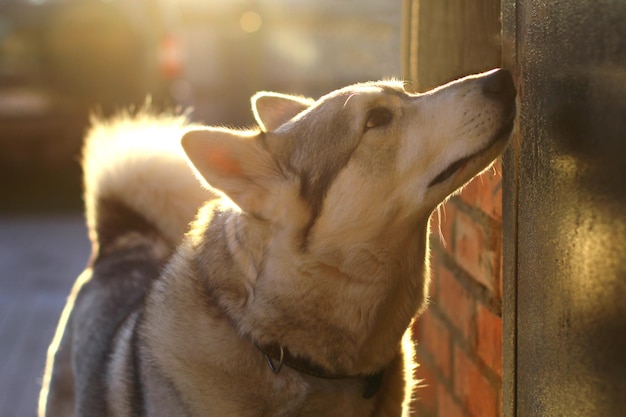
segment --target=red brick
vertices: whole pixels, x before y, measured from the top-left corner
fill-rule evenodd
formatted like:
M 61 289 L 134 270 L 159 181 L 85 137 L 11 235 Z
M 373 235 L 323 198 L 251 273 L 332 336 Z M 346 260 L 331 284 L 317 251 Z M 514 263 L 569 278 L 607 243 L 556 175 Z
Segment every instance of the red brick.
M 466 415 L 463 411 L 461 407 L 455 402 L 453 398 L 444 386 L 440 385 L 437 390 L 438 408 L 438 417 L 466 417 Z
M 474 311 L 473 302 L 466 290 L 460 284 L 448 269 L 441 265 L 438 269 L 439 289 L 439 297 L 436 305 L 443 311 L 446 316 L 461 333 L 467 341 L 472 333 L 472 319 Z
M 471 296 L 455 277 L 453 272 L 443 264 L 435 247 L 431 261 L 431 299 L 435 312 L 426 313 L 418 322 L 417 327 L 421 349 L 429 352 L 434 361 L 431 365 L 440 372 L 425 367 L 422 378 L 435 378 L 425 374 L 443 375 L 446 380 L 428 383 L 420 407 L 425 416 L 452 417 L 496 417 L 500 411 L 501 383 L 493 379 L 493 374 L 488 378 L 480 371 L 485 364 L 501 377 L 502 369 L 502 321 Z M 459 196 L 452 199 L 442 207 L 439 214 L 435 213 L 431 220 L 432 241 L 437 242 L 441 234 L 441 248 L 454 259 L 456 263 L 478 282 L 488 288 L 494 297 L 502 299 L 502 272 L 500 223 L 502 216 L 502 192 L 501 163 L 495 164 L 497 172 L 488 170 L 468 185 Z M 489 229 L 485 224 L 475 220 L 469 212 L 460 210 L 462 204 L 468 204 L 481 210 L 494 219 L 495 229 Z M 449 322 L 459 331 L 465 342 L 456 340 L 456 336 L 448 333 Z M 448 382 L 452 382 L 454 393 L 447 392 Z M 465 349 L 470 349 L 470 357 L 466 356 Z M 480 360 L 480 366 L 473 360 Z M 442 313 L 445 319 L 441 320 Z
M 474 179 L 464 188 L 460 194 L 460 198 L 472 206 L 479 208 L 488 215 L 497 220 L 502 220 L 502 169 L 500 161 L 497 161 L 493 167 Z
M 438 381 L 435 373 L 427 364 L 420 364 L 415 375 L 420 380 L 416 392 L 416 402 L 418 402 L 420 408 L 425 410 L 427 413 L 435 415 L 437 414 L 437 389 Z
M 501 376 L 502 374 L 502 319 L 492 313 L 482 305 L 478 303 L 477 308 L 477 338 L 476 351 L 479 357 L 492 369 Z
M 455 367 L 455 390 L 466 409 L 468 409 L 472 417 L 498 417 L 498 403 L 496 389 L 492 387 L 488 380 L 480 371 L 476 364 L 472 362 L 460 348 L 455 347 L 454 359 Z
M 450 335 L 443 322 L 439 319 L 428 309 L 420 318 L 418 326 L 419 332 L 418 341 L 429 351 L 435 362 L 435 366 L 439 369 L 441 373 L 445 378 L 449 378 L 451 369 L 450 362 L 451 357 L 450 344 Z
M 458 211 L 455 218 L 454 246 L 455 254 L 455 258 L 460 266 L 479 282 L 494 292 L 495 284 L 495 280 L 499 278 L 501 249 L 500 238 L 500 232 L 493 230 L 485 230 L 484 227 L 474 221 L 470 216 L 465 213 Z

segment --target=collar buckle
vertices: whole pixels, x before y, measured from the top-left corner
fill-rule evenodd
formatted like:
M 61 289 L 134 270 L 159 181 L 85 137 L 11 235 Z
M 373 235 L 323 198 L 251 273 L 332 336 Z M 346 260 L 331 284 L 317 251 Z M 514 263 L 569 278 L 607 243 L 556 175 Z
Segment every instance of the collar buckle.
M 278 374 L 282 367 L 284 363 L 284 350 L 282 346 L 279 346 L 280 352 L 278 361 L 278 365 L 275 365 L 272 359 L 269 354 L 262 350 L 261 351 L 270 369 L 273 373 L 274 374 Z

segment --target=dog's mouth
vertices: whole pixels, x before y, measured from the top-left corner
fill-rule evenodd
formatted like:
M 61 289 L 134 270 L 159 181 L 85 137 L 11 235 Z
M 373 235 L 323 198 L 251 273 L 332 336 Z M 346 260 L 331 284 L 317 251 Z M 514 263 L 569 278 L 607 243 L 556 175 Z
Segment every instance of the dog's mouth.
M 429 183 L 428 187 L 431 187 L 446 181 L 447 180 L 460 170 L 470 161 L 486 151 L 499 141 L 506 140 L 509 136 L 514 126 L 515 112 L 512 112 L 512 114 L 487 144 L 476 152 L 468 156 L 462 158 L 452 163 L 439 174 Z

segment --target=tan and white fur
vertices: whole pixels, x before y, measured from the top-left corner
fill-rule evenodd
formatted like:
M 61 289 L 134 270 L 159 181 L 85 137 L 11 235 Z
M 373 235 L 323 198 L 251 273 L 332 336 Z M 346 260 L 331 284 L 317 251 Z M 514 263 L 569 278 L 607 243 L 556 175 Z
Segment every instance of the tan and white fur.
M 246 131 L 188 125 L 174 117 L 123 119 L 95 126 L 87 140 L 84 157 L 87 219 L 94 250 L 91 262 L 75 286 L 50 349 L 40 400 L 40 416 L 408 416 L 414 387 L 414 362 L 410 323 L 425 307 L 428 284 L 428 223 L 431 213 L 442 201 L 490 164 L 506 146 L 515 114 L 515 91 L 509 72 L 496 70 L 458 80 L 424 94 L 410 94 L 394 81 L 357 84 L 330 93 L 316 101 L 273 93 L 257 93 L 252 101 L 258 128 Z M 277 346 L 305 365 L 303 369 L 265 354 L 268 346 Z M 364 395 L 372 375 L 382 376 L 370 395 Z M 205 187 L 198 185 L 186 160 Z M 308 372 L 307 363 L 320 374 Z M 268 361 L 280 368 L 272 370 Z

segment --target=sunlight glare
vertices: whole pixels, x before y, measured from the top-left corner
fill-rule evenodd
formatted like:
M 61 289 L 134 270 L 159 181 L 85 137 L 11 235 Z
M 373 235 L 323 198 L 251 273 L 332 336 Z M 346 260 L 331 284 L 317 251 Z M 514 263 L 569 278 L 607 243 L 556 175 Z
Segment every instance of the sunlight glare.
M 252 11 L 248 11 L 243 13 L 240 19 L 240 25 L 242 30 L 248 33 L 253 33 L 258 31 L 262 25 L 262 21 L 261 16 L 256 12 Z

